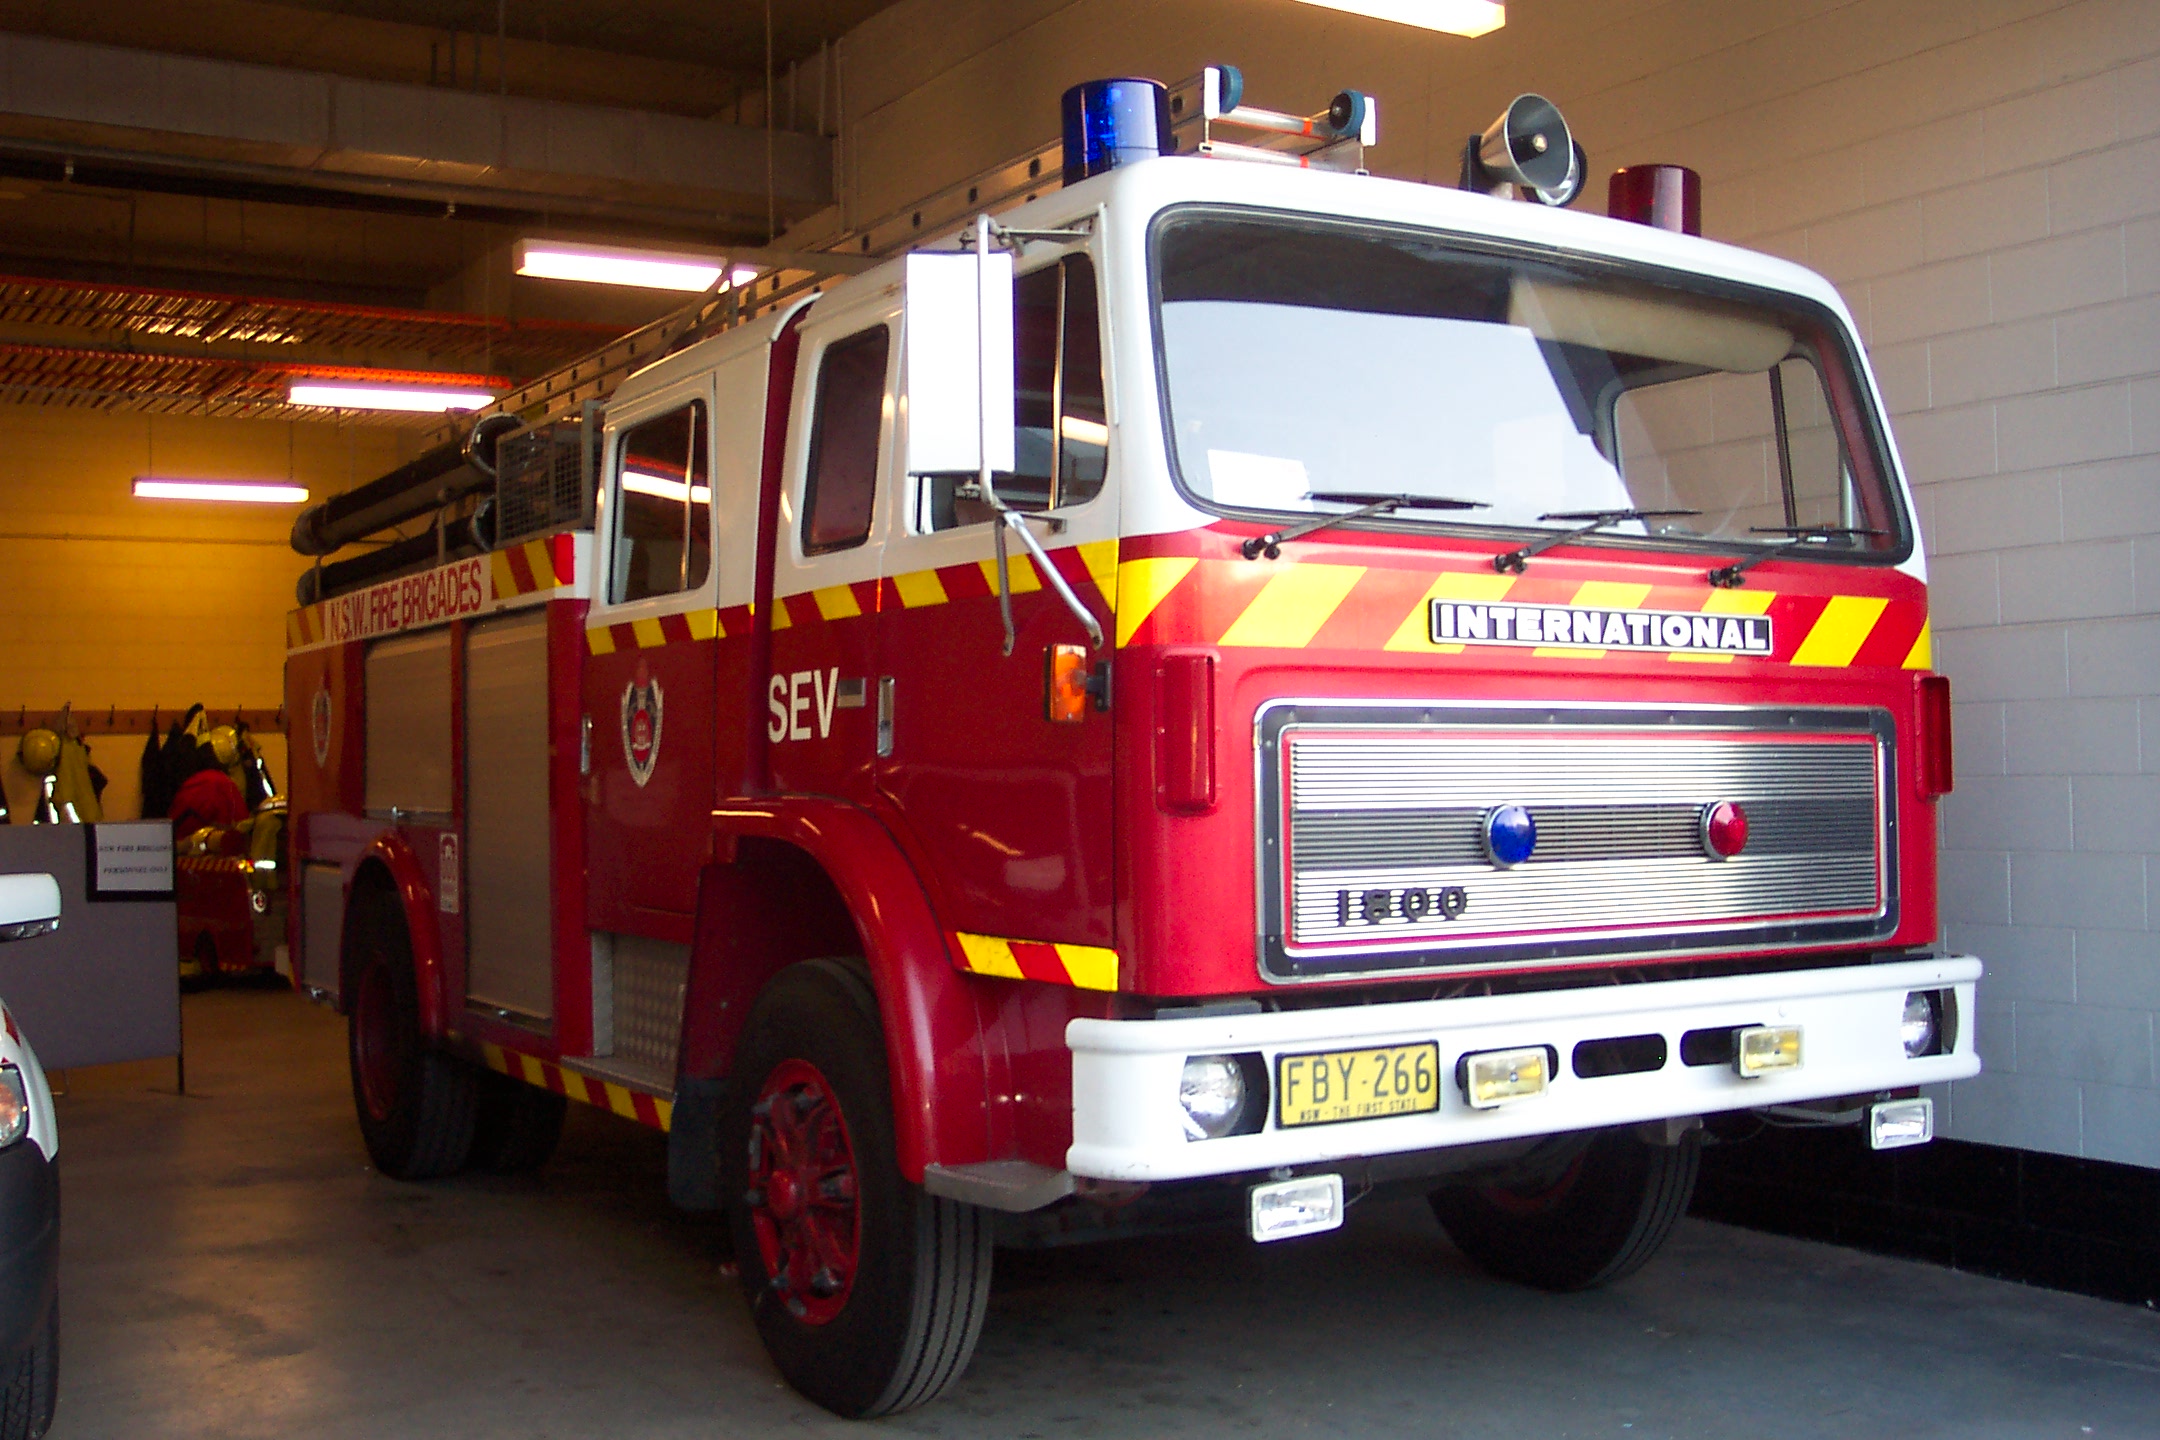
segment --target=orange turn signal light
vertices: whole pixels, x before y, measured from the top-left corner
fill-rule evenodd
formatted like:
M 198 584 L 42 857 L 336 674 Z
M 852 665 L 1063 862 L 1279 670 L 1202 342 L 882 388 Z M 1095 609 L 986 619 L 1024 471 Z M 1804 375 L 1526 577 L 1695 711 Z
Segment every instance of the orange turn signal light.
M 1049 647 L 1046 658 L 1046 717 L 1051 723 L 1076 724 L 1082 721 L 1092 701 L 1087 648 L 1077 644 L 1057 644 Z

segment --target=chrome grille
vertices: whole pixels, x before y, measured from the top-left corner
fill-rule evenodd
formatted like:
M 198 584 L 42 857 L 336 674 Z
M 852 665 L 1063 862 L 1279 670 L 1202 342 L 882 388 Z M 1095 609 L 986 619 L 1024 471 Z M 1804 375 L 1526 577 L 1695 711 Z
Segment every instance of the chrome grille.
M 1896 922 L 1891 854 L 1894 727 L 1882 711 L 1643 712 L 1541 708 L 1529 711 L 1283 705 L 1262 713 L 1263 967 L 1283 978 L 1394 968 L 1745 947 L 1888 934 Z M 1515 868 L 1495 866 L 1484 853 L 1484 817 L 1494 805 L 1525 805 L 1538 825 L 1536 852 Z M 1750 820 L 1746 850 L 1727 861 L 1706 854 L 1700 831 L 1703 808 L 1720 800 L 1741 804 Z

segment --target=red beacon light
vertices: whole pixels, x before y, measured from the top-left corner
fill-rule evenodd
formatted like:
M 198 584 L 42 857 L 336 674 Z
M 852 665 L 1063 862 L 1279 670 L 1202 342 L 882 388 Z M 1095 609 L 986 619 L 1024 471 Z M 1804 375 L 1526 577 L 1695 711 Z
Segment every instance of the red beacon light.
M 1726 800 L 1703 806 L 1700 825 L 1702 845 L 1709 858 L 1722 861 L 1735 857 L 1743 851 L 1748 841 L 1749 826 L 1745 810 L 1739 805 Z
M 1694 236 L 1701 236 L 1701 180 L 1698 173 L 1682 165 L 1646 164 L 1621 168 L 1612 174 L 1608 188 L 1608 216 Z

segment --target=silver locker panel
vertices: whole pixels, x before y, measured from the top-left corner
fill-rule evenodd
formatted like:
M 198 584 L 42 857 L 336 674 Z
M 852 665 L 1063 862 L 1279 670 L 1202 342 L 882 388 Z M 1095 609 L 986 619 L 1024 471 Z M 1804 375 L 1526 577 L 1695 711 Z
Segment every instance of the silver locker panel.
M 340 952 L 344 899 L 341 870 L 337 865 L 306 864 L 301 876 L 301 955 L 299 959 L 300 983 L 336 998 L 340 993 Z
M 471 1001 L 541 1018 L 552 1016 L 552 890 L 548 768 L 548 680 L 545 612 L 535 609 L 505 620 L 475 626 L 468 632 L 466 652 L 466 909 L 468 921 L 468 994 Z
M 448 815 L 452 806 L 450 633 L 444 629 L 380 641 L 368 651 L 365 666 L 366 754 L 365 809 L 372 815 L 385 815 L 394 807 L 404 811 Z

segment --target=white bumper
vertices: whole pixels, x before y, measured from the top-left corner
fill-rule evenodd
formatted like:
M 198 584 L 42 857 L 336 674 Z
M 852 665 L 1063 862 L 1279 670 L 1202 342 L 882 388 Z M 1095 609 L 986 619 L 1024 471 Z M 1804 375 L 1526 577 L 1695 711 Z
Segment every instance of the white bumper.
M 1074 1138 L 1066 1163 L 1073 1175 L 1114 1180 L 1168 1180 L 1431 1149 L 1897 1089 L 1971 1077 L 1981 1068 L 1973 1046 L 1974 987 L 1983 967 L 1974 957 L 1943 957 L 1874 965 L 1401 1003 L 1178 1019 L 1070 1021 L 1065 1036 L 1073 1055 Z M 1187 1056 L 1260 1052 L 1272 1083 L 1277 1055 L 1426 1041 L 1440 1044 L 1440 1108 L 1428 1113 L 1279 1130 L 1272 1113 L 1259 1133 L 1187 1142 L 1176 1093 Z M 1803 1026 L 1803 1065 L 1796 1070 L 1744 1080 L 1726 1065 L 1686 1066 L 1679 1057 L 1684 1032 L 1774 1023 Z M 1472 1110 L 1453 1081 L 1457 1058 L 1467 1053 L 1532 1046 L 1553 1046 L 1560 1063 L 1546 1094 L 1492 1109 Z M 1575 1076 L 1568 1060 L 1579 1042 L 1652 1034 L 1664 1035 L 1669 1057 L 1661 1070 L 1585 1079 Z M 1909 1059 L 1900 1040 L 1900 1019 L 1908 991 L 1946 988 L 1956 991 L 1954 1046 L 1942 1055 Z

